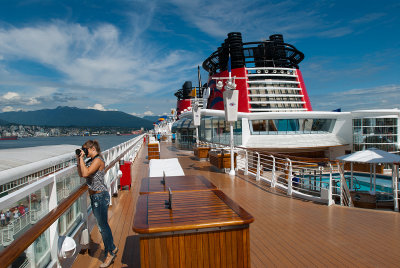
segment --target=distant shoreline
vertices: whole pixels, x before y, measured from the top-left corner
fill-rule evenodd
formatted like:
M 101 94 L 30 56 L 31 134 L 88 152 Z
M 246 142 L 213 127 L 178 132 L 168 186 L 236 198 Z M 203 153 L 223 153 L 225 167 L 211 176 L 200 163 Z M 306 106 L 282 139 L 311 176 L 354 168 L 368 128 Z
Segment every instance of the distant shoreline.
M 65 144 L 75 145 L 79 147 L 87 140 L 98 140 L 102 151 L 104 151 L 131 139 L 139 135 L 122 135 L 118 136 L 114 134 L 109 135 L 87 136 L 50 136 L 34 137 L 30 137 L 20 138 L 16 140 L 4 140 L 0 141 L 0 153 L 2 149 L 25 148 L 40 146 L 60 145 Z

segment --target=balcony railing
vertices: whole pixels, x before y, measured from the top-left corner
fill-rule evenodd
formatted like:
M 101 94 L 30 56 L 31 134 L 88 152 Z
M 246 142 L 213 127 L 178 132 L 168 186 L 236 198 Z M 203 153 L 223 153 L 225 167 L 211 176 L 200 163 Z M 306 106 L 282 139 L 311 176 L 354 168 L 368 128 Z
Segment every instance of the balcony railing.
M 57 254 L 58 250 L 57 241 L 60 234 L 57 228 L 49 228 L 59 220 L 62 215 L 69 212 L 72 205 L 81 198 L 86 199 L 87 187 L 83 179 L 78 177 L 76 166 L 73 165 L 43 178 L 25 187 L 0 198 L 0 210 L 5 210 L 21 202 L 28 200 L 31 207 L 27 212 L 17 218 L 10 221 L 8 225 L 0 229 L 0 260 L 1 266 L 7 267 L 13 263 L 18 258 L 24 257 L 19 263 L 19 267 L 23 267 L 27 266 L 34 267 L 42 267 L 48 265 L 53 265 L 57 262 L 58 258 Z M 105 174 L 105 181 L 111 195 L 117 192 L 118 188 L 119 168 L 119 161 L 122 159 L 126 161 L 134 161 L 143 143 L 143 134 L 131 140 L 114 147 L 102 153 L 106 163 Z M 78 214 L 77 221 L 83 221 L 79 224 L 87 225 L 88 212 L 86 210 L 88 206 L 79 206 L 85 210 Z M 68 224 L 69 227 L 76 225 Z M 1 251 L 1 247 L 6 247 L 2 250 Z M 83 219 L 80 215 L 84 215 Z M 69 233 L 74 231 L 69 230 Z

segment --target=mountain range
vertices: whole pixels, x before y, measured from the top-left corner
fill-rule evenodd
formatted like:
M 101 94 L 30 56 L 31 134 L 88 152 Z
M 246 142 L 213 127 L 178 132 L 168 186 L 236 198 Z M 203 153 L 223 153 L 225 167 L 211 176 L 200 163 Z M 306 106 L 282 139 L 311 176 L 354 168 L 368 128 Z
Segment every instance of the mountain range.
M 150 130 L 153 126 L 151 121 L 135 116 L 119 111 L 101 111 L 93 109 L 82 109 L 74 107 L 60 106 L 54 109 L 47 109 L 32 111 L 26 111 L 8 112 L 0 113 L 0 123 L 4 123 L 1 120 L 14 124 L 48 126 L 61 127 L 124 127 L 141 129 L 139 128 L 143 127 Z

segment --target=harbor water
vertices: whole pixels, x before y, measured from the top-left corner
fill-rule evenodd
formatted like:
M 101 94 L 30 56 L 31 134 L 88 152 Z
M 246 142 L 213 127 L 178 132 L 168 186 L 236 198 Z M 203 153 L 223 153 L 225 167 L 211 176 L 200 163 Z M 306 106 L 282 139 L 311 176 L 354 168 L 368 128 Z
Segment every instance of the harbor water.
M 2 149 L 24 148 L 40 146 L 55 145 L 67 144 L 71 145 L 75 145 L 79 147 L 88 140 L 97 140 L 99 143 L 102 151 L 104 151 L 115 146 L 131 139 L 138 135 L 124 135 L 120 136 L 114 135 L 100 135 L 98 136 L 71 136 L 49 137 L 36 137 L 20 138 L 16 140 L 0 140 L 0 155 Z

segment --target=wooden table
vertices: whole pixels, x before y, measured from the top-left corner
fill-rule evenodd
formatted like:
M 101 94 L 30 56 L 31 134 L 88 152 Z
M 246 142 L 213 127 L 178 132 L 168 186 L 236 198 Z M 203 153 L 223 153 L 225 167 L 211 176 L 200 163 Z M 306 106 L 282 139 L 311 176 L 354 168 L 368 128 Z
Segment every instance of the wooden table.
M 161 183 L 163 177 L 149 177 L 142 179 L 140 191 L 140 194 L 159 193 L 167 193 L 169 186 L 173 192 L 192 191 L 203 191 L 208 190 L 217 189 L 215 185 L 202 176 L 192 175 L 187 175 L 185 176 L 173 176 L 165 177 L 165 185 Z
M 250 267 L 250 255 L 249 224 L 254 221 L 253 217 L 218 189 L 205 191 L 175 192 L 172 196 L 172 209 L 166 209 L 164 202 L 168 197 L 168 193 L 150 194 L 139 195 L 133 227 L 133 230 L 139 234 L 140 243 L 141 267 L 233 267 Z

